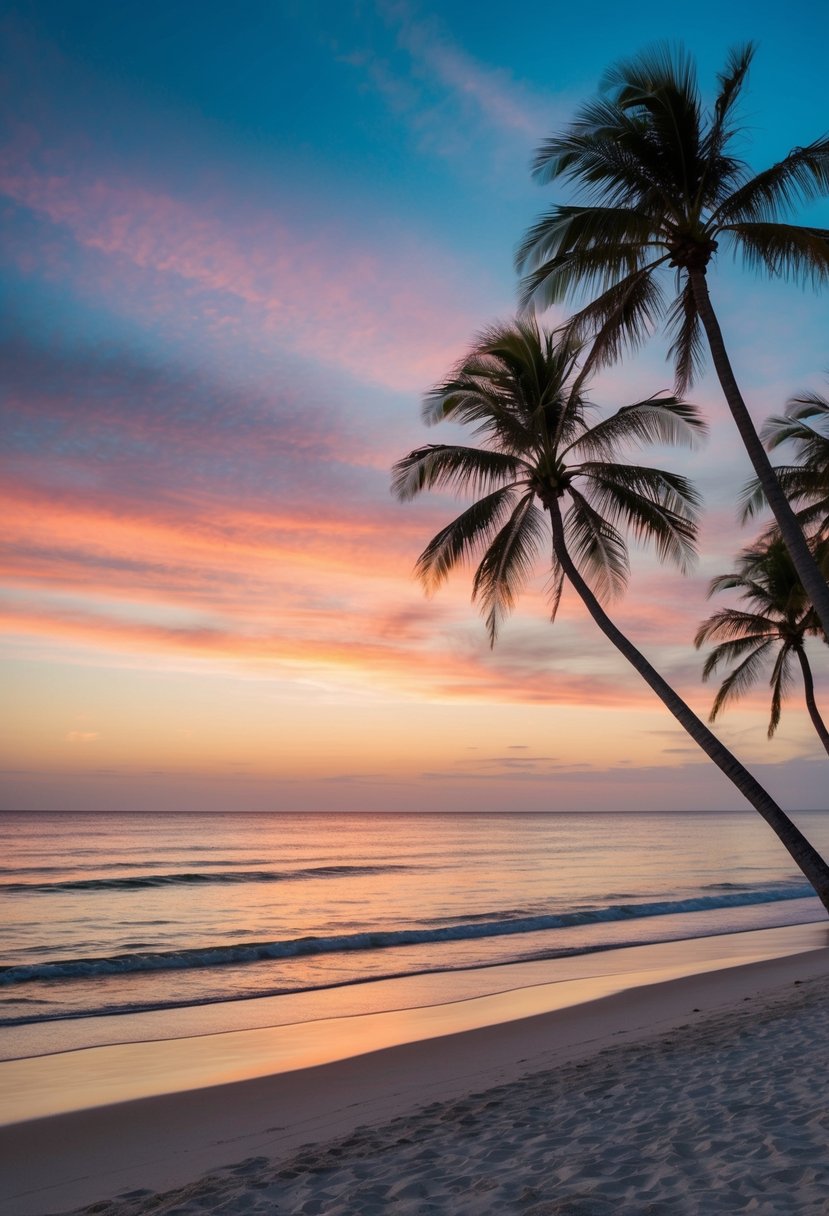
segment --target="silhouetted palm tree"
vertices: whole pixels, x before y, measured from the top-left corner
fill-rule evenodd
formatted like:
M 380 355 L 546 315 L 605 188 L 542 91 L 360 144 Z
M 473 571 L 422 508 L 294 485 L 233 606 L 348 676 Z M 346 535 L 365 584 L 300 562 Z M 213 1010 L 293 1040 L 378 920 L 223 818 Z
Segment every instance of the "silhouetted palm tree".
M 795 656 L 801 666 L 807 708 L 814 727 L 825 749 L 829 754 L 829 734 L 816 705 L 812 672 L 805 650 L 806 636 L 820 634 L 820 624 L 799 579 L 787 550 L 779 538 L 743 549 L 738 558 L 736 571 L 715 577 L 710 584 L 709 595 L 725 590 L 738 590 L 748 609 L 723 608 L 713 614 L 701 624 L 695 638 L 697 649 L 707 642 L 718 642 L 704 663 L 703 680 L 707 679 L 723 666 L 734 665 L 717 692 L 710 715 L 713 722 L 728 702 L 739 697 L 754 685 L 769 661 L 773 659 L 770 681 L 772 695 L 768 737 L 773 736 L 779 724 L 783 699 L 792 682 L 792 663 Z M 829 541 L 816 545 L 815 558 L 823 569 L 829 568 Z
M 681 725 L 774 829 L 829 911 L 829 867 L 764 789 L 699 719 L 607 615 L 599 600 L 624 589 L 629 571 L 624 528 L 640 541 L 653 543 L 659 556 L 685 568 L 694 555 L 696 494 L 686 479 L 673 473 L 629 463 L 620 456 L 620 446 L 670 441 L 692 443 L 705 427 L 695 408 L 674 398 L 652 398 L 623 408 L 591 425 L 592 406 L 583 393 L 585 378 L 578 369 L 579 345 L 571 338 L 556 343 L 530 320 L 491 329 L 424 402 L 424 419 L 431 424 L 446 419 L 470 426 L 482 446 L 431 445 L 414 450 L 394 466 L 392 490 L 405 501 L 430 488 L 473 494 L 475 501 L 433 538 L 417 561 L 416 571 L 428 586 L 440 585 L 454 568 L 473 556 L 480 557 L 473 581 L 473 599 L 480 603 L 493 645 L 500 624 L 533 569 L 540 547 L 552 540 L 552 607 L 554 616 L 566 577 L 601 630 L 660 698 Z
M 798 463 L 774 467 L 777 478 L 788 499 L 797 509 L 796 515 L 805 529 L 813 529 L 817 537 L 829 537 L 829 401 L 818 394 L 807 392 L 789 399 L 784 415 L 774 415 L 767 420 L 760 432 L 768 450 L 772 450 L 787 442 L 792 442 Z M 743 495 L 743 520 L 754 517 L 767 503 L 760 481 L 755 479 L 747 485 Z
M 829 282 L 829 229 L 781 222 L 796 202 L 829 194 L 829 135 L 792 150 L 783 160 L 755 176 L 734 153 L 735 109 L 754 53 L 751 45 L 733 50 L 719 79 L 719 92 L 710 115 L 702 109 L 693 63 L 683 51 L 658 46 L 607 71 L 601 97 L 582 108 L 570 128 L 544 142 L 535 159 L 534 174 L 543 181 L 562 180 L 582 187 L 586 205 L 557 205 L 531 228 L 518 251 L 518 268 L 529 270 L 523 282 L 523 301 L 548 305 L 587 291 L 599 294 L 568 321 L 567 328 L 582 339 L 596 335 L 591 360 L 610 363 L 627 347 L 636 348 L 666 311 L 678 393 L 684 394 L 701 362 L 704 330 L 723 391 L 758 479 L 802 581 L 829 635 L 829 588 L 815 566 L 797 520 L 777 480 L 738 388 L 708 292 L 707 271 L 723 241 L 750 266 L 776 277 Z M 674 268 L 678 293 L 667 307 L 659 271 Z

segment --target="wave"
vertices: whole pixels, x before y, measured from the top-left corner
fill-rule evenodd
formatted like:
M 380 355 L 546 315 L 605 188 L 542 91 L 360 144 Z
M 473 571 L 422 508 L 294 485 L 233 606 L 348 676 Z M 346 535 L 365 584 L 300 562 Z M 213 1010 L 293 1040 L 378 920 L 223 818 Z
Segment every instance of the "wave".
M 8 867 L 0 866 L 0 877 L 23 874 L 49 874 L 74 872 L 88 870 L 90 865 L 49 864 L 36 866 L 24 866 L 20 865 Z M 134 860 L 118 862 L 114 861 L 105 863 L 106 870 L 134 870 L 139 866 L 151 869 L 171 868 L 182 863 L 175 860 L 154 860 L 146 859 L 138 863 Z M 239 863 L 239 859 L 211 859 L 200 857 L 193 857 L 191 852 L 191 860 L 202 867 L 231 867 Z M 249 858 L 245 858 L 245 863 L 249 865 L 264 866 L 268 864 L 268 860 Z
M 59 1009 L 49 1000 L 40 1001 L 21 998 L 14 990 L 9 998 L 0 998 L 0 1008 L 6 1003 L 13 1007 L 40 1005 L 47 1007 L 47 1012 L 40 1014 L 28 1013 L 24 1015 L 15 1012 L 9 1016 L 0 1015 L 0 1027 L 14 1027 L 106 1016 L 202 1007 L 218 1004 L 239 1003 L 270 997 L 311 993 L 375 983 L 382 981 L 448 973 L 485 970 L 503 965 L 503 960 L 485 961 L 470 963 L 435 964 L 414 969 L 398 969 L 316 983 L 249 989 L 243 992 L 224 992 L 210 995 L 164 998 L 155 1001 L 103 1003 L 88 1009 Z M 609 952 L 628 944 L 620 941 L 580 947 L 571 947 L 517 956 L 512 962 L 544 960 L 580 955 Z M 0 1063 L 6 1059 L 25 1058 L 0 1053 Z M 57 1049 L 36 1054 L 56 1054 L 62 1049 Z M 655 939 L 638 944 L 656 944 L 659 939 Z
M 408 870 L 409 866 L 367 866 L 331 865 L 304 869 L 283 871 L 257 870 L 198 871 L 160 874 L 142 874 L 117 877 L 108 876 L 47 882 L 24 882 L 0 883 L 0 893 L 14 894 L 135 890 L 183 885 L 188 886 L 269 882 L 282 882 L 306 879 L 360 876 Z
M 93 978 L 150 972 L 203 969 L 308 956 L 490 938 L 580 926 L 800 899 L 815 895 L 809 885 L 781 886 L 678 899 L 578 909 L 566 912 L 481 922 L 469 920 L 441 927 L 367 931 L 326 937 L 308 936 L 300 938 L 258 943 L 235 943 L 165 952 L 135 952 L 106 957 L 59 960 L 0 967 L 0 985 Z

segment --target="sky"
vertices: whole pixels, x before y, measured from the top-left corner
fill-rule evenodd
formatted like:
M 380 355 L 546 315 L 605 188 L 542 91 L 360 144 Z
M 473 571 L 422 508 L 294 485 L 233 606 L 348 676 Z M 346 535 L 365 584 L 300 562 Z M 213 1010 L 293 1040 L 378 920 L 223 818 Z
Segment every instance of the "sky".
M 530 179 L 532 151 L 594 94 L 606 66 L 659 40 L 685 40 L 708 98 L 729 48 L 750 38 L 759 44 L 743 106 L 742 155 L 758 170 L 826 131 L 826 11 L 820 3 L 697 3 L 692 24 L 664 3 L 569 5 L 529 0 L 512 14 L 500 4 L 381 0 L 119 0 L 21 0 L 1 5 L 0 212 L 2 443 L 0 808 L 62 810 L 556 810 L 736 808 L 744 803 L 598 633 L 571 593 L 550 625 L 543 568 L 491 650 L 464 571 L 429 599 L 412 575 L 418 553 L 459 504 L 435 495 L 400 505 L 389 495 L 389 467 L 409 449 L 443 438 L 420 422 L 422 394 L 447 373 L 482 328 L 516 312 L 515 247 L 529 224 L 563 194 Z M 705 589 L 755 533 L 737 523 L 735 500 L 750 471 L 709 373 L 691 393 L 711 424 L 704 452 L 659 454 L 694 478 L 705 499 L 699 567 L 685 578 L 637 552 L 630 587 L 611 615 L 703 718 L 712 704 L 692 635 L 712 607 Z M 709 281 L 737 375 L 758 424 L 799 388 L 826 389 L 829 295 L 761 279 L 721 258 Z M 763 685 L 717 722 L 717 732 L 788 810 L 825 806 L 825 757 L 794 687 L 775 740 L 766 741 L 769 689 Z M 672 387 L 661 334 L 639 356 L 596 377 L 591 396 L 609 409 Z M 812 647 L 818 699 L 829 705 L 826 648 Z M 829 227 L 829 201 L 797 215 Z

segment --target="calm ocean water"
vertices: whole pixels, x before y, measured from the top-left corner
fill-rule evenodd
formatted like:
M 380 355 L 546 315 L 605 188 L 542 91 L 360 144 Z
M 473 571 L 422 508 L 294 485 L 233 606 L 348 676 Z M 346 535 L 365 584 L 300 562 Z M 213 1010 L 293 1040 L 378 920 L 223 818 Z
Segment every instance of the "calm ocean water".
M 0 972 L 0 1025 L 11 1026 L 177 1007 L 352 985 L 372 979 L 480 967 L 527 959 L 552 958 L 621 946 L 822 920 L 825 914 L 776 838 L 754 813 L 715 814 L 383 815 L 155 815 L 1 814 L 0 819 L 0 914 L 4 928 Z M 825 856 L 829 851 L 829 813 L 795 815 L 798 824 Z

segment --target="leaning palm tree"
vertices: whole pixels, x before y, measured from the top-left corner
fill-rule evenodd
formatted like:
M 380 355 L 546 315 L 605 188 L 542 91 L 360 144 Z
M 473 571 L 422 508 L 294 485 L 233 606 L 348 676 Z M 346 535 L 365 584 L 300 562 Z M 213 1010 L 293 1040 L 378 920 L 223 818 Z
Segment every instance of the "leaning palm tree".
M 551 540 L 552 566 L 551 595 L 554 618 L 566 577 L 605 636 L 632 665 L 689 734 L 771 826 L 829 910 L 829 868 L 788 817 L 609 618 L 600 601 L 624 590 L 629 570 L 625 528 L 640 542 L 653 542 L 659 556 L 686 568 L 694 556 L 697 496 L 685 477 L 619 459 L 619 447 L 665 441 L 693 443 L 705 427 L 694 407 L 673 397 L 652 398 L 622 408 L 591 425 L 593 407 L 584 394 L 585 377 L 578 367 L 581 348 L 571 336 L 555 342 L 529 319 L 487 331 L 447 379 L 427 396 L 423 412 L 427 424 L 445 419 L 471 426 L 481 446 L 430 445 L 412 451 L 394 466 L 392 489 L 404 501 L 428 489 L 446 489 L 475 496 L 474 502 L 435 536 L 418 559 L 416 571 L 428 587 L 440 585 L 455 567 L 480 554 L 472 594 L 484 613 L 491 643 L 532 569 L 540 547 Z
M 602 97 L 583 107 L 568 130 L 547 140 L 537 152 L 533 171 L 540 180 L 571 182 L 583 189 L 585 205 L 556 205 L 530 229 L 517 253 L 518 267 L 528 272 L 523 281 L 523 303 L 549 305 L 587 292 L 599 294 L 571 317 L 566 329 L 583 338 L 595 335 L 591 362 L 613 362 L 625 347 L 636 348 L 664 315 L 676 374 L 676 391 L 683 395 L 702 363 L 704 331 L 724 394 L 756 474 L 804 585 L 829 635 L 829 587 L 816 568 L 795 515 L 779 485 L 736 382 L 708 290 L 708 273 L 723 243 L 750 266 L 774 276 L 818 283 L 829 281 L 829 229 L 783 222 L 794 204 L 829 194 L 829 134 L 791 152 L 781 161 L 755 176 L 734 152 L 735 110 L 755 50 L 750 44 L 732 51 L 719 79 L 719 92 L 710 115 L 701 105 L 694 66 L 684 52 L 659 46 L 606 72 Z M 669 306 L 663 293 L 660 272 L 673 268 L 677 292 Z
M 787 442 L 793 445 L 798 463 L 774 467 L 777 479 L 790 502 L 797 508 L 796 513 L 802 527 L 814 530 L 816 537 L 829 538 L 829 401 L 817 393 L 805 392 L 788 400 L 784 415 L 771 416 L 759 432 L 768 449 L 772 450 Z M 743 520 L 755 517 L 766 504 L 763 488 L 758 479 L 753 479 L 743 491 Z
M 705 661 L 702 674 L 705 681 L 721 667 L 733 665 L 717 692 L 709 718 L 713 722 L 725 706 L 746 692 L 757 680 L 769 661 L 773 659 L 770 681 L 772 693 L 768 738 L 772 738 L 780 722 L 783 698 L 793 682 L 792 665 L 796 657 L 801 669 L 806 704 L 815 731 L 829 754 L 829 733 L 817 707 L 812 672 L 805 649 L 806 636 L 820 634 L 820 625 L 795 570 L 787 550 L 779 538 L 744 549 L 738 557 L 736 571 L 715 577 L 710 584 L 709 595 L 726 590 L 738 590 L 746 609 L 726 608 L 718 610 L 700 625 L 695 638 L 697 649 L 707 642 L 717 642 Z M 829 569 L 829 540 L 815 544 L 815 557 L 821 569 Z

